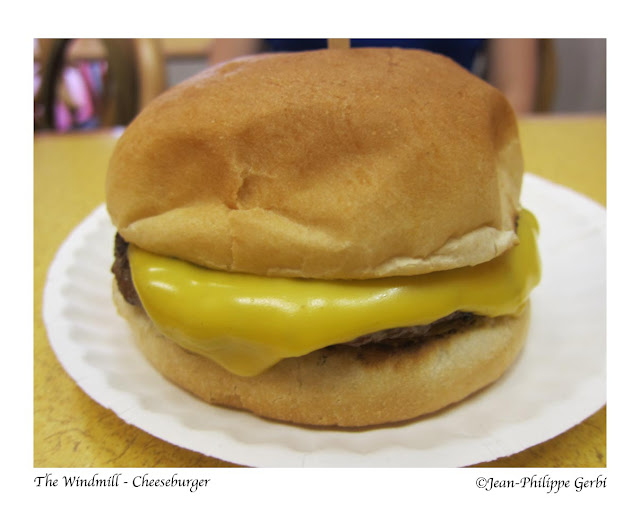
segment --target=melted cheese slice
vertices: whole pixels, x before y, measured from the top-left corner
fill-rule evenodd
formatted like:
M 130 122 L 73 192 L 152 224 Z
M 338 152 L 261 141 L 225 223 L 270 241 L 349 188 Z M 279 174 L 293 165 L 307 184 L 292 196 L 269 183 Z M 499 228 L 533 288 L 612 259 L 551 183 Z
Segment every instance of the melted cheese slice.
M 389 328 L 427 324 L 459 310 L 493 317 L 517 313 L 540 278 L 540 266 L 536 243 L 538 228 L 536 218 L 524 209 L 520 214 L 518 230 L 520 244 L 492 261 L 474 266 L 416 276 L 396 277 L 369 280 L 343 281 L 272 278 L 210 270 L 179 260 L 157 255 L 130 245 L 129 256 L 133 280 L 144 309 L 163 334 L 184 348 L 208 357 L 236 375 L 250 376 L 258 374 L 284 358 L 304 355 L 326 346 L 345 342 L 365 334 Z

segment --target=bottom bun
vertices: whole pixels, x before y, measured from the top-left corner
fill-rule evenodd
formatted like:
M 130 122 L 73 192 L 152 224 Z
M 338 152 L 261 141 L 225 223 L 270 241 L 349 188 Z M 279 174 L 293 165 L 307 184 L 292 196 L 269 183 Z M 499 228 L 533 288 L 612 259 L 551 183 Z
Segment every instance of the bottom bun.
M 162 335 L 140 308 L 126 303 L 114 283 L 113 295 L 118 311 L 129 322 L 139 348 L 153 366 L 169 380 L 209 403 L 249 411 L 266 418 L 306 425 L 323 426 L 361 427 L 408 420 L 438 410 L 461 400 L 498 379 L 517 357 L 525 341 L 529 322 L 529 303 L 518 315 L 494 318 L 478 318 L 476 323 L 445 337 L 427 338 L 418 343 L 402 347 L 367 345 L 359 347 L 337 346 L 322 349 L 301 357 L 284 359 L 260 375 L 252 377 L 236 376 L 205 357 L 187 351 Z

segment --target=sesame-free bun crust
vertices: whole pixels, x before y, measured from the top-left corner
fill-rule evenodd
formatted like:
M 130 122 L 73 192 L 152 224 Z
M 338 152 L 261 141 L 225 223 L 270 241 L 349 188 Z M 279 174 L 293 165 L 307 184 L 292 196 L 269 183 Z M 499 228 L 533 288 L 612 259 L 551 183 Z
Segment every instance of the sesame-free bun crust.
M 370 345 L 357 348 L 344 345 L 321 349 L 302 357 L 285 359 L 258 376 L 242 377 L 230 373 L 209 359 L 185 350 L 161 334 L 141 308 L 126 303 L 114 283 L 113 296 L 119 313 L 128 321 L 138 346 L 151 364 L 169 380 L 208 403 L 245 410 L 266 418 L 306 425 L 321 426 L 361 427 L 409 420 L 438 410 L 463 399 L 498 379 L 517 357 L 525 341 L 529 320 L 529 302 L 519 315 L 494 318 L 481 318 L 473 325 L 446 337 L 427 339 L 423 344 L 392 350 Z
M 514 229 L 522 176 L 522 161 L 514 113 L 502 94 L 449 59 L 425 51 L 393 49 L 330 50 L 251 57 L 216 66 L 169 90 L 150 104 L 124 132 L 113 154 L 107 177 L 107 205 L 114 224 L 126 240 L 155 253 L 184 259 L 207 267 L 262 275 L 355 279 L 417 274 L 481 263 L 500 254 L 518 242 Z

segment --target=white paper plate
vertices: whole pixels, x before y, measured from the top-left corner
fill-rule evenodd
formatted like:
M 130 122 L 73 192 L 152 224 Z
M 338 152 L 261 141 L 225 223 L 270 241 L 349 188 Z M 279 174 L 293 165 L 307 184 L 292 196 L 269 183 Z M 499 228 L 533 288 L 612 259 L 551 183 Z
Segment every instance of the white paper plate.
M 606 271 L 606 214 L 604 208 L 581 195 L 537 177 L 526 175 L 521 202 L 536 214 L 541 226 L 540 247 L 543 264 L 543 280 L 532 295 L 532 321 L 528 343 L 518 361 L 498 382 L 456 406 L 406 425 L 359 431 L 317 430 L 272 422 L 241 412 L 214 407 L 200 401 L 168 382 L 152 369 L 134 346 L 125 323 L 119 318 L 111 301 L 111 266 L 114 230 L 102 205 L 74 230 L 61 247 L 49 271 L 43 302 L 44 319 L 52 347 L 66 371 L 88 395 L 129 423 L 170 443 L 238 464 L 264 467 L 393 466 L 458 467 L 486 461 L 516 453 L 564 432 L 602 407 L 606 400 Z

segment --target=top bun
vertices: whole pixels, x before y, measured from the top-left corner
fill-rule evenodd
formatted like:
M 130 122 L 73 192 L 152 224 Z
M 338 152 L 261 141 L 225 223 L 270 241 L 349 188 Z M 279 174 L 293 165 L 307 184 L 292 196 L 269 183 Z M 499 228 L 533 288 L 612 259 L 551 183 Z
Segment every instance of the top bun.
M 215 66 L 167 91 L 145 108 L 120 137 L 109 165 L 106 188 L 107 206 L 115 226 L 126 240 L 155 253 L 178 258 L 211 268 L 262 275 L 331 279 L 359 279 L 424 273 L 486 262 L 518 243 L 515 228 L 523 168 L 515 116 L 504 95 L 446 57 L 419 50 L 385 49 L 334 49 L 243 58 Z

